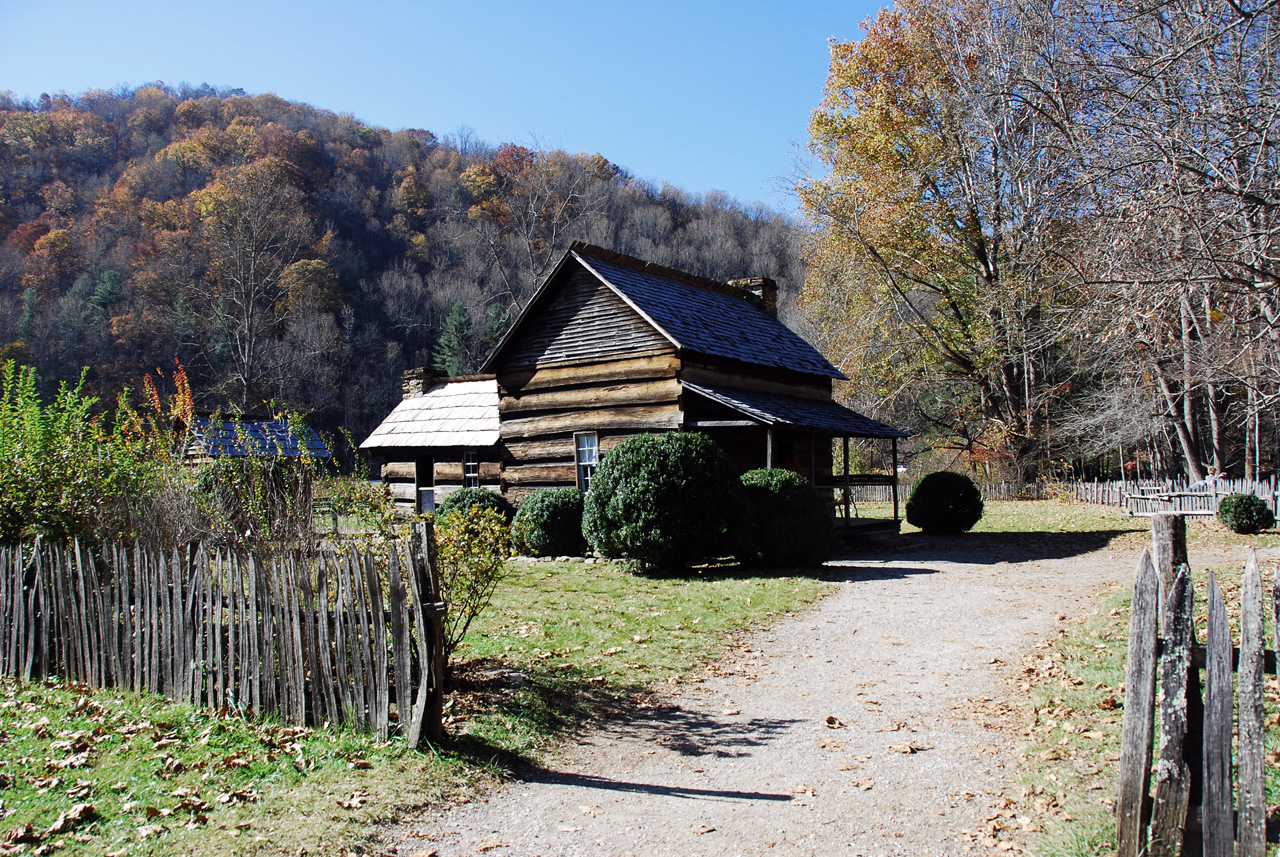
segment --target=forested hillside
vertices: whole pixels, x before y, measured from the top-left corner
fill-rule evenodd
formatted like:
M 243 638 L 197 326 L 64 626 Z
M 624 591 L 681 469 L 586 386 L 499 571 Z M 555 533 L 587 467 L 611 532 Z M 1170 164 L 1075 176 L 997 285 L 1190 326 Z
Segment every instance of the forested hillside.
M 435 362 L 455 374 L 473 370 L 570 242 L 577 238 L 709 277 L 774 276 L 789 296 L 803 281 L 798 230 L 780 215 L 760 207 L 748 210 L 723 195 L 698 196 L 636 180 L 602 156 L 481 144 L 464 132 L 442 138 L 426 130 L 386 131 L 345 116 L 267 95 L 155 84 L 133 90 L 97 91 L 25 102 L 0 92 L 0 356 L 34 364 L 46 383 L 75 379 L 88 366 L 90 390 L 108 398 L 158 366 L 168 372 L 181 360 L 202 406 L 255 410 L 270 401 L 311 412 L 318 424 L 362 436 L 398 399 L 401 370 Z

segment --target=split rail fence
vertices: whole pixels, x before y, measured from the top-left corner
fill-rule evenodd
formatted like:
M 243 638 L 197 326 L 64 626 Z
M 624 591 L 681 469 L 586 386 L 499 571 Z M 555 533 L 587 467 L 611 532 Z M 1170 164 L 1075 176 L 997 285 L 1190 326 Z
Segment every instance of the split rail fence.
M 53 676 L 98 687 L 147 691 L 180 701 L 255 715 L 274 715 L 298 725 L 334 724 L 375 731 L 382 741 L 396 730 L 413 746 L 442 734 L 445 610 L 435 569 L 432 533 L 428 522 L 415 522 L 407 549 L 393 542 L 385 556 L 353 548 L 269 559 L 203 550 L 167 553 L 114 546 L 97 557 L 84 546 L 43 542 L 0 549 L 0 674 L 29 680 Z
M 1233 649 L 1229 617 L 1216 575 L 1209 574 L 1206 643 L 1196 641 L 1194 591 L 1186 559 L 1185 522 L 1178 516 L 1163 513 L 1154 519 L 1155 553 L 1144 551 L 1137 567 L 1130 625 L 1119 784 L 1116 808 L 1119 857 L 1188 855 L 1264 857 L 1266 850 L 1264 671 L 1275 674 L 1275 652 L 1265 648 L 1263 585 L 1255 554 L 1250 551 L 1241 588 L 1240 645 Z M 1280 569 L 1271 587 L 1272 616 L 1280 619 Z M 1162 697 L 1159 710 L 1160 743 L 1152 750 L 1158 687 Z M 1233 721 L 1237 731 L 1237 750 L 1233 760 Z M 1153 765 L 1156 771 L 1154 794 L 1149 790 Z

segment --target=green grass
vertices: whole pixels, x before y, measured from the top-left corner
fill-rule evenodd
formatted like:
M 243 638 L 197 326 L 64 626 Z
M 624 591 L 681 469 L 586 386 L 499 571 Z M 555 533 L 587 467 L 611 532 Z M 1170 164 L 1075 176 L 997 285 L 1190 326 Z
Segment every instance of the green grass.
M 826 585 L 813 576 L 754 575 L 713 568 L 679 577 L 651 577 L 603 564 L 514 565 L 457 657 L 446 742 L 427 752 L 409 751 L 400 740 L 381 745 L 368 734 L 250 722 L 145 696 L 49 683 L 0 682 L 0 839 L 19 836 L 29 824 L 38 843 L 69 854 L 339 854 L 370 838 L 379 823 L 421 806 L 469 794 L 521 764 L 533 763 L 590 719 L 616 709 L 652 684 L 685 678 L 722 650 L 729 634 L 794 610 L 824 593 Z M 93 805 L 92 816 L 57 834 L 47 833 L 59 817 L 81 803 Z

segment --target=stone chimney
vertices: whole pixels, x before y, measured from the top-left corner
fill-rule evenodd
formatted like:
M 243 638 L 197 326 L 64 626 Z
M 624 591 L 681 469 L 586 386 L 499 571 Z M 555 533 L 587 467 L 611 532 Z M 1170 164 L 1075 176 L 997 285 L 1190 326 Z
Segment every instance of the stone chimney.
M 773 316 L 777 317 L 777 302 L 778 288 L 777 284 L 773 279 L 765 277 L 751 277 L 732 280 L 728 284 L 752 293 L 759 301 L 759 305 L 764 311 Z
M 409 399 L 424 395 L 428 387 L 432 386 L 439 380 L 445 376 L 433 368 L 421 367 L 404 371 L 402 379 L 402 399 Z

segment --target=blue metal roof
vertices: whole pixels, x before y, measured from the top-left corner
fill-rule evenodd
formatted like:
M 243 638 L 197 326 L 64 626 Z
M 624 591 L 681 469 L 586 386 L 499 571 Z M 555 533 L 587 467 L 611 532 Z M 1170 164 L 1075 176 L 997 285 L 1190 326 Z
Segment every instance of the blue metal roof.
M 696 353 L 732 359 L 752 364 L 839 379 L 847 378 L 810 344 L 776 318 L 745 298 L 679 281 L 656 272 L 639 270 L 574 251 L 573 256 L 619 293 L 681 348 Z
M 842 435 L 871 438 L 909 438 L 906 432 L 864 416 L 830 400 L 789 397 L 752 391 L 733 390 L 696 385 L 685 381 L 681 385 L 687 389 L 739 412 L 765 425 L 784 425 L 832 432 Z
M 187 456 L 205 454 L 211 457 L 300 457 L 306 455 L 327 460 L 332 455 L 320 438 L 309 426 L 302 424 L 302 432 L 296 433 L 286 419 L 238 419 L 203 417 L 197 416 L 192 419 L 186 451 Z

